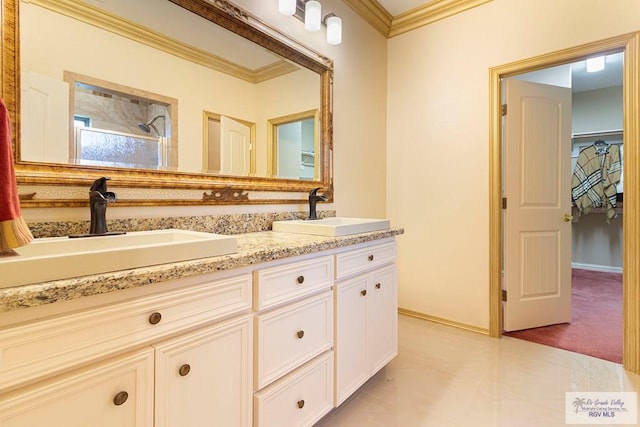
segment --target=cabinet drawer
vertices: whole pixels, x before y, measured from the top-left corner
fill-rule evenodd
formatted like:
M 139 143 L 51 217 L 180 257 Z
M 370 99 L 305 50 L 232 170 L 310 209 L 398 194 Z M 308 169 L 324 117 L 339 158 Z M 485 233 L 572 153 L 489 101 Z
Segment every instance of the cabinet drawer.
M 209 276 L 186 279 L 184 288 L 113 305 L 58 317 L 22 326 L 0 330 L 0 390 L 33 380 L 40 377 L 70 368 L 79 363 L 83 363 L 124 350 L 205 322 L 250 309 L 251 305 L 251 274 L 246 274 L 238 277 L 216 281 Z
M 397 254 L 397 246 L 396 242 L 392 242 L 350 251 L 336 254 L 336 278 L 340 279 L 349 275 L 369 270 L 391 262 L 395 261 Z
M 257 366 L 255 386 L 257 390 L 263 387 L 326 350 L 331 348 L 333 344 L 333 300 L 331 290 L 272 312 L 256 316 L 257 351 L 256 356 Z
M 154 364 L 153 349 L 145 348 L 136 352 L 90 366 L 84 369 L 15 392 L 0 396 L 0 425 L 20 427 L 47 426 L 83 427 L 88 426 L 104 427 L 113 426 L 151 426 L 153 422 L 153 376 Z
M 333 256 L 324 256 L 322 257 L 259 270 L 255 272 L 256 284 L 255 288 L 256 296 L 254 304 L 256 310 L 261 310 L 278 305 L 332 285 L 333 281 L 334 267 Z
M 288 427 L 311 426 L 326 414 L 333 408 L 333 352 L 330 351 L 259 392 L 254 395 L 254 426 L 265 427 Z

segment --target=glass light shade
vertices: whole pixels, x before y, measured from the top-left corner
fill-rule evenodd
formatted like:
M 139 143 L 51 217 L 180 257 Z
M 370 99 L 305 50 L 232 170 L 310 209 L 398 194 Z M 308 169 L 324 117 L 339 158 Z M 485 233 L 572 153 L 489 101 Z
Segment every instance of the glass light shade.
M 320 30 L 321 26 L 321 5 L 318 1 L 312 0 L 308 0 L 305 5 L 305 28 L 307 31 L 314 32 Z
M 330 16 L 326 18 L 327 32 L 326 39 L 328 44 L 335 45 L 339 45 L 342 41 L 342 21 L 340 17 L 334 16 Z
M 604 55 L 599 57 L 589 58 L 586 60 L 586 64 L 587 72 L 595 72 L 603 70 L 605 67 L 605 59 Z
M 279 0 L 278 7 L 279 12 L 283 15 L 290 16 L 294 15 L 296 11 L 296 0 Z

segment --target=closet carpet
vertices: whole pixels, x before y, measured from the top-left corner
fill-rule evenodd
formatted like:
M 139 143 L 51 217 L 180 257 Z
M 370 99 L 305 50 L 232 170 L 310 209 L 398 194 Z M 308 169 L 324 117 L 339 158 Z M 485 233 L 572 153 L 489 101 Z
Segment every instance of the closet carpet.
M 572 269 L 572 322 L 568 324 L 562 324 L 505 333 L 505 335 L 529 341 L 575 352 L 618 363 L 622 363 L 623 330 L 622 311 L 622 274 L 601 272 L 578 269 Z

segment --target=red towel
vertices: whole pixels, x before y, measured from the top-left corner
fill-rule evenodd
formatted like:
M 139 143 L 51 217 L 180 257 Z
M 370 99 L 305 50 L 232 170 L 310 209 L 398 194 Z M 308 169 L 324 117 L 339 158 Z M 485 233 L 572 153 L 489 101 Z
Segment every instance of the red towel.
M 11 129 L 10 118 L 4 102 L 1 98 L 0 101 L 0 251 L 5 251 L 28 244 L 33 238 L 33 236 L 24 220 L 21 216 L 17 184 L 14 171 L 11 144 Z

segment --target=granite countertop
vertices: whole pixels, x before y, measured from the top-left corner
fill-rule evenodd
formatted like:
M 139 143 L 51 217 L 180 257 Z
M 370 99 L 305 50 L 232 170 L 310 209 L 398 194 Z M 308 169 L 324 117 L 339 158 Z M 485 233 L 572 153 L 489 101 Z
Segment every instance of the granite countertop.
M 0 313 L 76 299 L 87 296 L 103 294 L 119 290 L 151 285 L 170 280 L 237 268 L 307 254 L 393 237 L 404 233 L 403 228 L 394 228 L 390 230 L 337 237 L 331 237 L 275 232 L 269 231 L 237 234 L 238 250 L 233 254 L 125 270 L 80 277 L 0 289 Z

